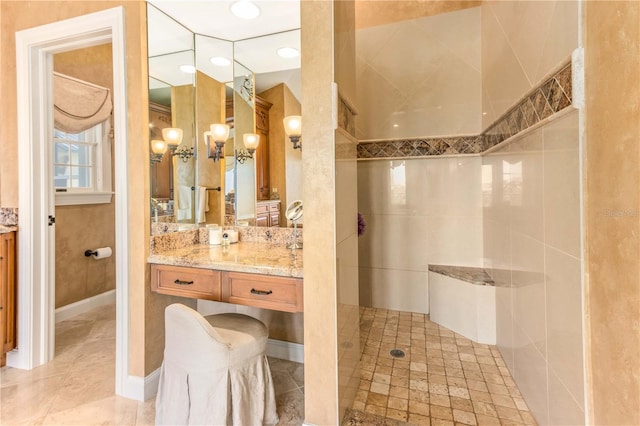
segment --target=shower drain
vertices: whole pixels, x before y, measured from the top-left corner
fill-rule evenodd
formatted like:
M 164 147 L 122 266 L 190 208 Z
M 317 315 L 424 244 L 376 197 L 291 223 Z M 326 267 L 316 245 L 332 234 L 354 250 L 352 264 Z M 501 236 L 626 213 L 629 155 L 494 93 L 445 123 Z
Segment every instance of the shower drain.
M 399 349 L 393 349 L 390 351 L 390 355 L 395 358 L 404 358 L 405 356 L 405 352 Z

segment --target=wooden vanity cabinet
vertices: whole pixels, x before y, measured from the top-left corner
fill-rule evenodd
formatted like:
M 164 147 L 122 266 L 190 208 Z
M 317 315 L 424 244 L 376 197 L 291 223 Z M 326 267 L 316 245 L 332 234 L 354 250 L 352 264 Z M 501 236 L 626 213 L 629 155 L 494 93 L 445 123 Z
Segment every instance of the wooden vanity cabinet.
M 0 366 L 4 366 L 6 362 L 6 352 L 10 351 L 16 347 L 16 313 L 15 309 L 16 297 L 16 255 L 15 232 L 0 234 L 0 340 L 2 352 L 0 362 Z
M 157 265 L 151 264 L 151 287 L 153 291 L 164 294 L 217 301 L 221 301 L 221 279 L 219 271 L 204 269 L 179 267 L 166 265 Z
M 298 278 L 246 273 L 152 264 L 151 269 L 151 290 L 162 294 L 224 302 L 280 311 L 291 312 L 303 312 L 303 280 Z
M 231 303 L 289 312 L 303 312 L 303 292 L 301 279 L 234 272 L 223 272 L 222 276 L 223 284 L 223 301 Z
M 274 200 L 272 201 L 258 202 L 256 206 L 256 226 L 261 227 L 278 227 L 280 224 L 280 200 Z

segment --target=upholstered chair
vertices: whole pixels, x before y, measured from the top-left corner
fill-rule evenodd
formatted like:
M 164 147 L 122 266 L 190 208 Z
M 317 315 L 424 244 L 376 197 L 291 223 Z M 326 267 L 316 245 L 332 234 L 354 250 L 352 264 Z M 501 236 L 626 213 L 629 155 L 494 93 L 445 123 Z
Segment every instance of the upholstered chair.
M 246 315 L 232 313 L 211 315 L 204 317 L 194 310 L 181 304 L 172 304 L 165 309 L 165 348 L 156 403 L 156 425 L 225 425 L 252 426 L 274 424 L 278 422 L 273 384 L 267 359 L 265 354 L 268 335 L 267 327 L 259 320 Z

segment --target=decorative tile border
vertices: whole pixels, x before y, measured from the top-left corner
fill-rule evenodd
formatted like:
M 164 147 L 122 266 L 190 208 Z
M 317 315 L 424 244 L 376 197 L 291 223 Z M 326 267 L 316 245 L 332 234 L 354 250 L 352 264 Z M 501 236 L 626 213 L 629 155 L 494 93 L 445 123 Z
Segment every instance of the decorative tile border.
M 477 136 L 471 136 L 440 138 L 431 138 L 409 139 L 389 141 L 380 141 L 361 143 L 357 144 L 357 158 L 400 158 L 430 156 L 457 154 L 476 154 L 482 152 L 483 148 L 483 137 L 479 135 Z
M 571 63 L 569 63 L 548 79 L 528 93 L 514 106 L 483 132 L 484 142 L 484 151 L 523 131 L 567 107 L 572 104 L 572 74 Z
M 8 208 L 0 207 L 0 225 L 11 226 L 16 226 L 18 223 L 18 208 Z
M 338 95 L 338 126 L 354 137 L 356 136 L 355 116 L 358 115 L 354 108 L 342 95 Z
M 405 158 L 446 155 L 465 154 L 476 154 L 481 153 L 497 145 L 507 139 L 533 126 L 539 122 L 560 111 L 572 105 L 572 74 L 571 61 L 550 77 L 528 93 L 513 107 L 492 124 L 481 135 L 440 138 L 425 138 L 363 142 L 359 143 L 357 147 L 358 159 L 387 158 Z

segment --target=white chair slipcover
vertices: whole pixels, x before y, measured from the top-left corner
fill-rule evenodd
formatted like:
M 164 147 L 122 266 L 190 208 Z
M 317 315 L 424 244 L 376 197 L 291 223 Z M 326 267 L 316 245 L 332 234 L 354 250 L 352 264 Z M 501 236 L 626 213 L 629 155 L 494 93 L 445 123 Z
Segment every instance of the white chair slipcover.
M 172 304 L 165 309 L 165 348 L 156 403 L 156 425 L 223 425 L 254 426 L 277 423 L 275 396 L 271 375 L 265 353 L 268 335 L 267 327 L 260 320 L 241 314 L 220 314 L 204 317 L 189 307 L 179 304 Z

